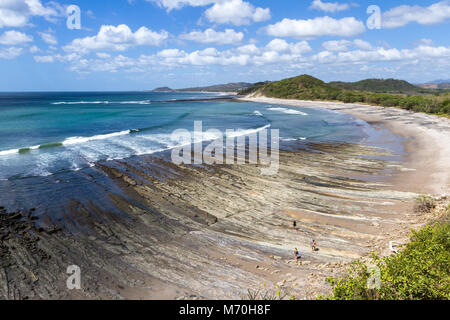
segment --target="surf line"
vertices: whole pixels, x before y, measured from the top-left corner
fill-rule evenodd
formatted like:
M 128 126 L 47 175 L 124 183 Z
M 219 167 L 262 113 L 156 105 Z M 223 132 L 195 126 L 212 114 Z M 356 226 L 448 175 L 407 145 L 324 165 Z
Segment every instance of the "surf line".
M 177 165 L 200 165 L 205 164 L 209 165 L 216 164 L 221 165 L 225 163 L 243 165 L 247 164 L 247 148 L 248 150 L 248 164 L 261 165 L 261 175 L 274 175 L 278 173 L 279 169 L 279 147 L 280 135 L 278 129 L 270 129 L 270 157 L 268 151 L 268 129 L 271 125 L 256 129 L 242 130 L 229 129 L 224 133 L 217 129 L 210 129 L 203 133 L 203 121 L 194 121 L 194 132 L 192 133 L 186 129 L 179 129 L 174 131 L 171 136 L 171 140 L 176 141 L 188 141 L 192 142 L 172 148 L 171 158 L 172 162 Z M 212 140 L 212 142 L 203 149 L 203 142 Z

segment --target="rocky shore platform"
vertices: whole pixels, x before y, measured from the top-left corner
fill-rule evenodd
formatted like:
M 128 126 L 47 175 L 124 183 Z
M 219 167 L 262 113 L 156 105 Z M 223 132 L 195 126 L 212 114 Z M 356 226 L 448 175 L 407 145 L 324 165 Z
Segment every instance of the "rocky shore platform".
M 345 266 L 355 259 L 369 256 L 372 251 L 390 255 L 389 241 L 400 241 L 408 235 L 410 229 L 424 224 L 426 219 L 411 210 L 418 193 L 406 185 L 411 180 L 401 178 L 413 172 L 406 162 L 389 160 L 391 155 L 379 147 L 349 144 L 313 144 L 300 142 L 287 150 L 280 151 L 280 172 L 273 176 L 261 176 L 258 165 L 174 165 L 166 154 L 134 157 L 126 160 L 102 162 L 86 170 L 27 181 L 28 185 L 44 184 L 49 190 L 37 194 L 16 192 L 24 188 L 19 182 L 7 181 L 11 201 L 0 208 L 0 299 L 247 299 L 249 291 L 261 290 L 271 292 L 281 288 L 284 296 L 299 299 L 310 299 L 331 292 L 325 277 L 341 274 Z M 81 271 L 81 289 L 68 290 L 67 285 L 67 267 L 77 265 Z M 313 252 L 310 245 L 313 239 L 318 242 L 319 250 Z M 294 260 L 294 248 L 299 248 L 301 260 Z M 21 211 L 16 207 L 21 206 L 28 211 Z

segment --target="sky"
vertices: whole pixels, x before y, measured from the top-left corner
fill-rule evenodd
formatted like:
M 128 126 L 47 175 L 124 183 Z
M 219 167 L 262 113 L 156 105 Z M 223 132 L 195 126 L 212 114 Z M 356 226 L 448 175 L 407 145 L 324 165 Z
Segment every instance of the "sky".
M 0 0 L 0 91 L 114 91 L 147 90 L 164 86 L 180 88 L 235 82 L 254 82 L 281 79 L 307 73 L 326 81 L 356 81 L 368 78 L 396 78 L 418 83 L 450 78 L 450 0 L 439 1 L 311 0 L 111 0 L 98 1 L 78 0 L 59 1 L 27 0 Z

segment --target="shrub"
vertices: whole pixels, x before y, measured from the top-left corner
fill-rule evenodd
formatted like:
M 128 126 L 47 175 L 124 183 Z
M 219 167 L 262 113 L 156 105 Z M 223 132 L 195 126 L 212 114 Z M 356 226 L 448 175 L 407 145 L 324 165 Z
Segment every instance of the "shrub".
M 396 255 L 380 258 L 374 254 L 371 261 L 379 268 L 381 277 L 381 286 L 377 289 L 368 289 L 367 282 L 370 276 L 367 266 L 359 261 L 355 261 L 344 278 L 328 278 L 327 280 L 333 287 L 333 294 L 325 299 L 336 300 L 368 300 L 372 299 L 387 300 L 450 300 L 450 222 L 425 227 L 419 231 L 413 233 L 409 243 Z
M 416 202 L 414 208 L 414 212 L 417 213 L 429 213 L 433 209 L 436 207 L 436 203 L 433 197 L 423 195 L 416 198 Z

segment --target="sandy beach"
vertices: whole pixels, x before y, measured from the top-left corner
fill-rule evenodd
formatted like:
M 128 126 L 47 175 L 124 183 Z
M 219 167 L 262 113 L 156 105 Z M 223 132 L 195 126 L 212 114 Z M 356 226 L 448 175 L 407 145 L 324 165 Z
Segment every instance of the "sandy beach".
M 416 196 L 425 193 L 438 196 L 449 191 L 450 157 L 449 120 L 395 109 L 333 103 L 291 101 L 262 98 L 245 99 L 250 101 L 308 107 L 321 107 L 352 114 L 370 123 L 381 131 L 387 128 L 405 138 L 406 162 L 389 160 L 389 152 L 379 147 L 356 144 L 315 144 L 302 142 L 280 152 L 280 172 L 274 176 L 261 176 L 258 165 L 174 165 L 166 154 L 133 157 L 123 160 L 98 162 L 94 167 L 71 173 L 62 180 L 56 176 L 45 177 L 45 183 L 58 188 L 48 190 L 56 204 L 35 211 L 6 213 L 6 209 L 1 208 L 1 246 L 0 299 L 248 299 L 248 291 L 260 288 L 274 292 L 277 285 L 287 297 L 294 296 L 298 299 L 311 299 L 331 291 L 325 277 L 339 275 L 353 259 L 367 258 L 374 250 L 384 255 L 391 254 L 388 241 L 405 242 L 412 228 L 420 227 L 430 221 L 430 217 L 415 213 L 412 209 Z M 75 264 L 82 269 L 82 290 L 66 290 L 67 266 Z M 59 192 L 66 189 L 73 190 L 75 195 L 65 199 L 59 199 Z M 321 249 L 313 253 L 310 244 L 314 238 Z M 298 248 L 302 257 L 298 262 L 294 258 L 294 248 Z M 84 190 L 77 197 L 74 189 Z

